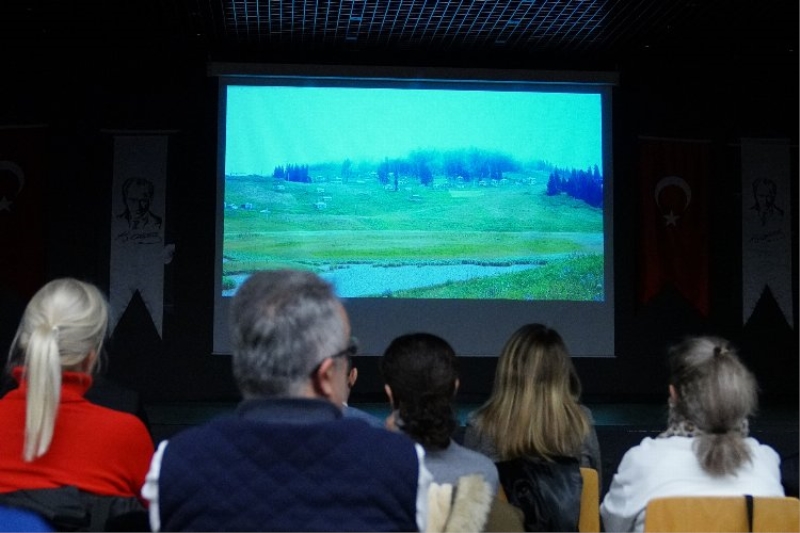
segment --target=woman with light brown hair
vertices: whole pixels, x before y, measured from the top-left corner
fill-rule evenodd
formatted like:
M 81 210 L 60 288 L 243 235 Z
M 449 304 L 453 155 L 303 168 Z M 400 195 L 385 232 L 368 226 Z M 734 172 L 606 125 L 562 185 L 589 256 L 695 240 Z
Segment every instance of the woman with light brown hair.
M 668 429 L 654 438 L 646 438 L 624 455 L 601 506 L 601 514 L 606 531 L 643 531 L 647 503 L 654 498 L 673 496 L 728 496 L 749 494 L 755 496 L 783 496 L 778 455 L 773 449 L 748 436 L 749 417 L 753 415 L 757 406 L 757 385 L 754 376 L 742 363 L 728 340 L 716 337 L 691 337 L 674 346 L 669 353 L 670 380 Z
M 579 458 L 582 465 L 600 470 L 600 451 L 590 412 L 586 407 L 580 404 L 581 385 L 563 340 L 557 331 L 542 324 L 526 324 L 513 333 L 504 346 L 498 361 L 493 391 L 488 401 L 469 417 L 465 434 L 465 445 L 483 453 L 497 461 L 523 456 L 553 457 L 558 456 L 573 456 Z
M 580 403 L 581 385 L 562 337 L 553 329 L 541 324 L 527 324 L 518 329 L 507 341 L 499 357 L 493 390 L 487 402 L 470 415 L 465 432 L 464 445 L 491 457 L 497 464 L 501 482 L 510 502 L 524 509 L 526 530 L 559 531 L 576 530 L 580 503 L 581 478 L 579 467 L 585 466 L 600 470 L 600 450 L 590 411 Z M 558 481 L 549 487 L 543 487 L 545 478 Z M 551 509 L 548 516 L 543 515 L 542 509 Z

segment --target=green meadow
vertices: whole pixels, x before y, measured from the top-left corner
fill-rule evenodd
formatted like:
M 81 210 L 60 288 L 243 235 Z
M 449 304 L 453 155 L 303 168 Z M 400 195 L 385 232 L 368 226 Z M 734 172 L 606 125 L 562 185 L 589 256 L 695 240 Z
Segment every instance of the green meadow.
M 436 298 L 580 299 L 585 300 L 603 299 L 603 212 L 567 195 L 545 196 L 546 173 L 518 175 L 510 173 L 497 185 L 455 182 L 437 178 L 427 187 L 410 180 L 400 180 L 398 190 L 382 185 L 374 175 L 342 181 L 317 175 L 313 183 L 288 182 L 267 177 L 227 177 L 225 187 L 223 266 L 224 277 L 268 268 L 295 267 L 324 272 L 360 263 L 390 267 L 410 264 L 438 266 L 469 264 L 490 266 L 535 265 L 531 270 L 392 292 L 393 297 Z M 228 280 L 223 284 L 228 287 L 236 284 Z

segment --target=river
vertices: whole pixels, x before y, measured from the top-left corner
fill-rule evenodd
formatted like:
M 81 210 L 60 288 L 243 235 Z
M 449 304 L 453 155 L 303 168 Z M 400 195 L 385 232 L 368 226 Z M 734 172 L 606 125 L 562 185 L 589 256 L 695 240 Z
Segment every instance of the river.
M 378 296 L 395 291 L 433 286 L 450 281 L 459 281 L 473 279 L 507 273 L 523 271 L 539 267 L 533 264 L 525 264 L 506 266 L 486 266 L 466 264 L 452 265 L 415 265 L 388 267 L 376 266 L 368 264 L 351 265 L 321 273 L 320 276 L 333 284 L 338 295 L 343 298 Z M 240 274 L 227 277 L 236 281 L 238 287 L 250 274 Z M 236 289 L 223 291 L 223 296 L 232 296 Z

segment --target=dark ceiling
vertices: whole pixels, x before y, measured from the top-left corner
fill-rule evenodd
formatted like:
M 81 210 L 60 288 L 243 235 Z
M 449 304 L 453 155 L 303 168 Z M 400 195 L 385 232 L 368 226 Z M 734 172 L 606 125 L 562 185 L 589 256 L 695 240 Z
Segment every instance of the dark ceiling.
M 0 42 L 9 52 L 23 48 L 58 49 L 90 46 L 135 49 L 149 45 L 151 50 L 193 50 L 208 61 L 297 61 L 332 58 L 404 61 L 450 61 L 486 65 L 517 63 L 538 66 L 555 66 L 604 69 L 648 57 L 700 55 L 731 61 L 762 56 L 798 58 L 798 0 L 331 0 L 99 0 L 3 0 L 0 4 Z

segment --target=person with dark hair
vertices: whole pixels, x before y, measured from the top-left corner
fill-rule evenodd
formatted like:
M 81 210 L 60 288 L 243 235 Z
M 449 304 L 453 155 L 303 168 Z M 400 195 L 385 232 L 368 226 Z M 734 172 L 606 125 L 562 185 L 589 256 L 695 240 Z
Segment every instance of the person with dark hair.
M 148 499 L 152 531 L 425 531 L 427 518 L 427 494 L 431 476 L 424 465 L 424 449 L 405 436 L 372 427 L 360 420 L 343 418 L 341 409 L 348 396 L 348 358 L 355 354 L 347 313 L 330 284 L 310 271 L 276 270 L 253 273 L 236 292 L 231 304 L 231 331 L 233 375 L 244 398 L 234 413 L 184 431 L 157 446 L 142 494 Z
M 453 403 L 459 384 L 456 355 L 449 343 L 437 336 L 425 333 L 416 333 L 396 337 L 385 350 L 379 366 L 385 382 L 385 390 L 393 410 L 387 423 L 390 428 L 395 428 L 407 434 L 426 449 L 426 466 L 430 471 L 436 483 L 455 483 L 459 477 L 468 474 L 481 474 L 490 485 L 493 496 L 498 490 L 497 469 L 491 460 L 484 455 L 465 448 L 454 441 L 452 436 L 457 426 Z
M 453 403 L 459 384 L 456 353 L 444 339 L 428 333 L 413 333 L 396 337 L 386 349 L 380 362 L 380 367 L 385 383 L 385 390 L 393 410 L 387 420 L 386 427 L 405 433 L 426 449 L 426 466 L 432 474 L 434 483 L 429 494 L 429 531 L 481 531 L 486 525 L 499 485 L 497 469 L 491 459 L 477 452 L 464 448 L 453 440 L 452 436 L 457 426 Z
M 754 496 L 784 496 L 784 490 L 781 484 L 779 455 L 773 449 L 748 436 L 748 421 L 757 408 L 757 385 L 754 376 L 742 363 L 728 340 L 716 337 L 702 336 L 688 338 L 671 348 L 669 354 L 670 379 L 668 428 L 656 438 L 647 438 L 624 454 L 601 506 L 601 514 L 606 531 L 643 531 L 647 502 L 654 498 L 673 496 L 727 496 L 748 494 Z
M 43 515 L 56 529 L 103 531 L 109 518 L 133 511 L 145 511 L 139 494 L 153 451 L 153 444 L 148 430 L 136 416 L 95 405 L 86 399 L 106 336 L 108 319 L 108 304 L 97 286 L 71 278 L 60 278 L 47 283 L 32 298 L 25 309 L 10 348 L 8 365 L 18 386 L 0 399 L 0 497 L 0 505 L 26 508 Z

